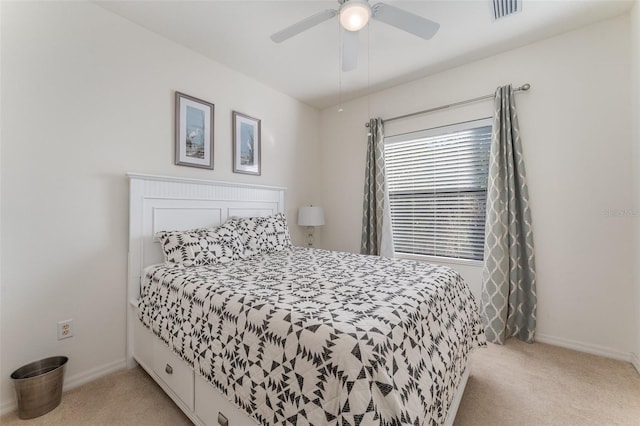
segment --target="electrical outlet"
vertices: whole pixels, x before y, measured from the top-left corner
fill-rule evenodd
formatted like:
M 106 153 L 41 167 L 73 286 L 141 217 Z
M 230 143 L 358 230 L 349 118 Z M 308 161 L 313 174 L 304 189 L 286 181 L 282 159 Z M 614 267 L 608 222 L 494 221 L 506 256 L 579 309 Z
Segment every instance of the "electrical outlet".
M 61 321 L 57 323 L 58 329 L 57 327 L 58 340 L 69 338 L 73 336 L 73 322 L 72 318 L 67 320 Z

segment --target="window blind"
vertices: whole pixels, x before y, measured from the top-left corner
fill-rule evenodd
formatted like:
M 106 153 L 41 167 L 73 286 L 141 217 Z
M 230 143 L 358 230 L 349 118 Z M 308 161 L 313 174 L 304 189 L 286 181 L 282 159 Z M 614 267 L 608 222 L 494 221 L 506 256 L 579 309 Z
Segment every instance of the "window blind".
M 492 125 L 489 120 L 479 120 L 459 125 L 385 138 L 385 162 L 390 203 L 393 238 L 396 253 L 424 255 L 473 260 L 483 260 L 487 178 Z

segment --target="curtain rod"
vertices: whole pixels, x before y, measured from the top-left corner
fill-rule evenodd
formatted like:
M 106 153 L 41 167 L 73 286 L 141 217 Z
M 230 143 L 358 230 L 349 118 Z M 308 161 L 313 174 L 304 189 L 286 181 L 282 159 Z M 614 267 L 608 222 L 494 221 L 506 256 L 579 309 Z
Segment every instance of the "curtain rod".
M 466 100 L 455 102 L 450 104 L 428 109 L 412 113 L 394 117 L 387 119 L 382 120 L 386 123 L 387 122 L 408 118 L 415 116 L 429 113 L 445 109 L 452 107 L 475 102 L 480 101 L 486 99 L 493 98 L 496 94 L 491 94 L 482 96 Z M 514 92 L 524 91 L 528 91 L 531 86 L 527 83 L 523 85 L 514 89 Z M 369 127 L 369 122 L 365 123 L 365 127 Z

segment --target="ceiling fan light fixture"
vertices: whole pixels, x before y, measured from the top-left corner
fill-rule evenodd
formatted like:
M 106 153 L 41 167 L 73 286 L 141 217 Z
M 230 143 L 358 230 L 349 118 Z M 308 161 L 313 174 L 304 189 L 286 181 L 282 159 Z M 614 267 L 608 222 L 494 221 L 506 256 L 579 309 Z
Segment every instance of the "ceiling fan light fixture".
M 366 0 L 349 0 L 342 4 L 340 11 L 340 22 L 344 29 L 351 31 L 358 31 L 365 27 L 371 17 L 371 8 Z

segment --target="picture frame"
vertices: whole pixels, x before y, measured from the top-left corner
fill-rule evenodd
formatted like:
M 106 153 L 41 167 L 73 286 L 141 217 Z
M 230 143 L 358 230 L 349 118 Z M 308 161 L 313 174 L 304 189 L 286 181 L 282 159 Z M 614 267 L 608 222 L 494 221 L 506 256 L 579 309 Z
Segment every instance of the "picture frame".
M 232 115 L 232 133 L 233 155 L 233 173 L 239 173 L 257 175 L 261 175 L 261 120 L 233 110 Z
M 176 91 L 175 96 L 175 164 L 185 166 L 204 168 L 214 170 L 214 104 Z

